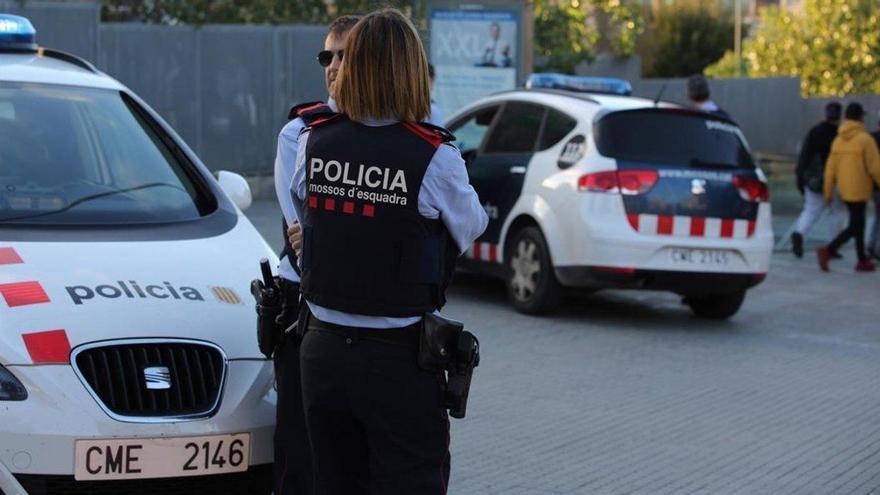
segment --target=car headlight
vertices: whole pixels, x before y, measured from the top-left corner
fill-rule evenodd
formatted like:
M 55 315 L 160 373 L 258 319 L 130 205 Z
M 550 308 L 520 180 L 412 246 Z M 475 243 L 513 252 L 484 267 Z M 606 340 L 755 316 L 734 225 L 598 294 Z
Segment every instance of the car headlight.
M 22 401 L 26 399 L 28 394 L 22 383 L 9 371 L 0 364 L 0 401 Z

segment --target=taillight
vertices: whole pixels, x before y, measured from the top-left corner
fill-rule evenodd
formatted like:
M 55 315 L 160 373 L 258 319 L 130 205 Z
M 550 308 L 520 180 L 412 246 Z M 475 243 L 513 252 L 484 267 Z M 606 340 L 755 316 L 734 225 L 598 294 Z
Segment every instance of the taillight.
M 737 189 L 743 200 L 754 202 L 769 202 L 769 189 L 766 183 L 757 178 L 735 175 L 732 180 L 733 184 Z
M 582 191 L 612 193 L 627 195 L 637 195 L 646 193 L 657 183 L 658 175 L 657 170 L 620 170 L 616 171 L 605 171 L 588 174 L 580 177 L 578 181 L 578 190 Z

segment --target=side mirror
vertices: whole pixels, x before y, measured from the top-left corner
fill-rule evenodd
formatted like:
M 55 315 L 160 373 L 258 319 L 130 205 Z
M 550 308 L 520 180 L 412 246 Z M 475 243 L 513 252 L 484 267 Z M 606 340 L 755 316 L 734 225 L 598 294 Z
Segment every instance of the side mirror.
M 246 210 L 252 203 L 252 194 L 248 182 L 239 174 L 223 170 L 214 173 L 221 188 L 230 198 L 236 206 L 242 210 Z

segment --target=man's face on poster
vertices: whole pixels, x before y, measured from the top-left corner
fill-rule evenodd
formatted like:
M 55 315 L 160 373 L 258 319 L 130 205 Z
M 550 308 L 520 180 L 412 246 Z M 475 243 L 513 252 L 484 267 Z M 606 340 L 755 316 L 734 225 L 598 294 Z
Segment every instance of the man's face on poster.
M 490 36 L 493 40 L 497 40 L 499 38 L 500 34 L 500 27 L 498 24 L 494 23 L 492 24 L 491 24 L 489 28 Z
M 330 65 L 324 68 L 325 74 L 325 83 L 330 96 L 335 97 L 335 84 L 341 64 L 342 60 L 336 53 L 344 49 L 349 32 L 349 30 L 339 35 L 329 34 L 325 40 L 324 45 L 324 49 L 332 52 L 334 55 Z

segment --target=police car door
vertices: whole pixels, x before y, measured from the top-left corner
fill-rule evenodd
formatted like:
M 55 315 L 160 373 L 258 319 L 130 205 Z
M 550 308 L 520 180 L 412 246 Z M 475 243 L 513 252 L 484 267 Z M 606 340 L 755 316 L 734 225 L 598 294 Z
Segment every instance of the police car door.
M 451 126 L 458 139 L 458 143 L 467 162 L 470 181 L 480 198 L 481 202 L 489 217 L 489 223 L 485 232 L 477 241 L 472 254 L 475 259 L 490 262 L 501 262 L 497 249 L 503 225 L 522 192 L 527 168 L 535 152 L 539 133 L 546 110 L 543 106 L 532 103 L 511 101 L 500 107 L 485 107 L 465 117 Z M 469 143 L 467 137 L 477 135 L 473 130 L 482 127 L 484 136 L 481 145 L 474 149 L 472 137 Z M 486 127 L 489 116 L 492 121 L 490 127 Z

